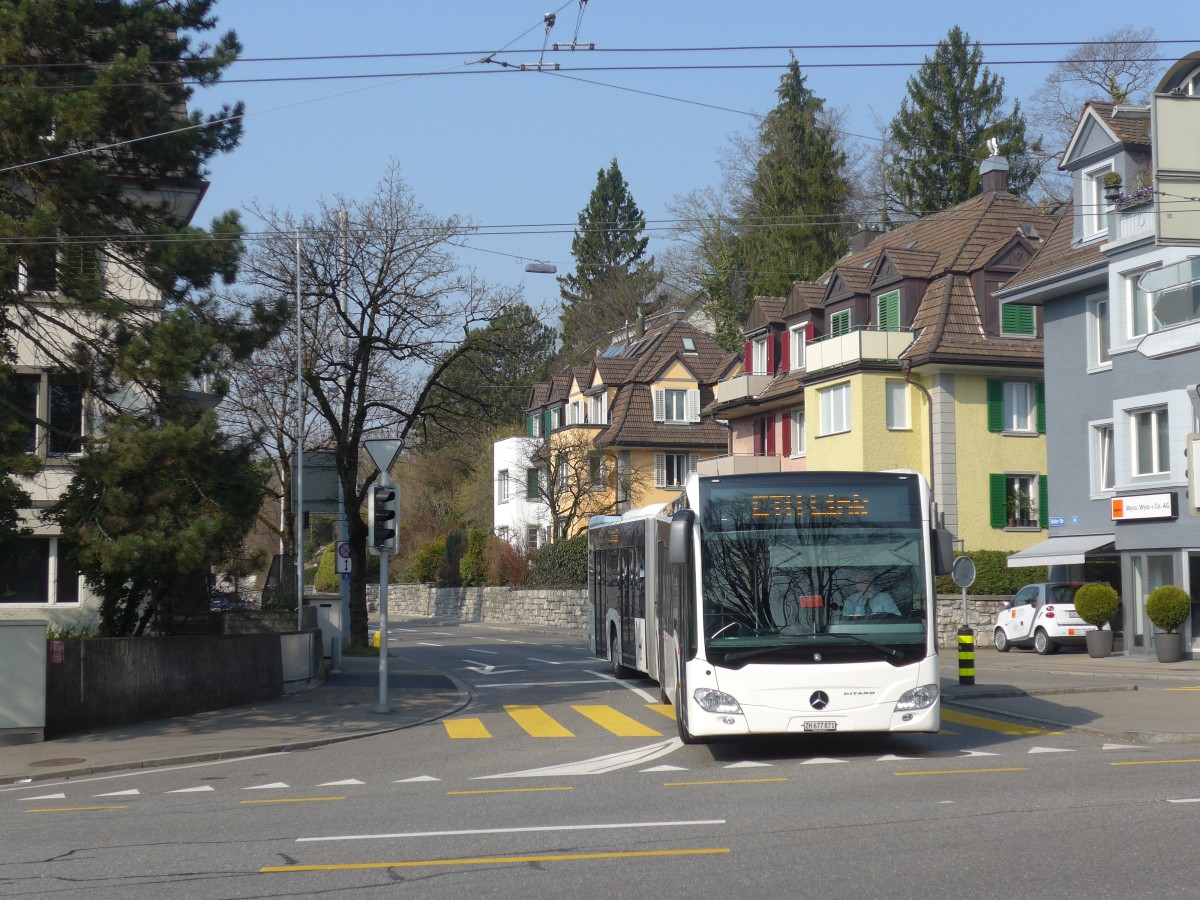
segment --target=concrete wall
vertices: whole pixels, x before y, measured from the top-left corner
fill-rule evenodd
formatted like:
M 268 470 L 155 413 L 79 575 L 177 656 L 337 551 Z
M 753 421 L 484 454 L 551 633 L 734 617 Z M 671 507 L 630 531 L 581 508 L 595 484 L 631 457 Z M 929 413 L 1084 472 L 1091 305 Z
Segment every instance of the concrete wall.
M 280 638 L 276 633 L 214 636 L 111 638 L 64 641 L 64 662 L 47 666 L 47 696 L 46 737 L 51 738 L 70 732 L 181 715 L 244 704 L 280 696 L 283 692 Z

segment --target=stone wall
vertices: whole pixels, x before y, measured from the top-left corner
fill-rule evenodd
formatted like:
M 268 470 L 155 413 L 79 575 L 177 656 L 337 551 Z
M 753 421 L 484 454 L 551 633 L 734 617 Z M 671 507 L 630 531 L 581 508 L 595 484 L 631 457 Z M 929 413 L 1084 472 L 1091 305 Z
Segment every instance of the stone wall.
M 589 609 L 586 590 L 515 589 L 496 587 L 440 588 L 431 584 L 388 584 L 388 617 L 429 617 L 510 624 L 555 626 L 587 630 Z M 367 585 L 367 598 L 373 609 L 378 607 L 378 585 Z
M 388 617 L 440 618 L 464 621 L 481 621 L 523 625 L 547 625 L 587 630 L 589 609 L 586 590 L 530 590 L 501 587 L 439 588 L 431 584 L 390 584 L 388 590 Z M 994 619 L 1011 597 L 969 597 L 967 603 L 967 624 L 976 632 L 976 646 L 991 647 Z M 957 632 L 962 622 L 962 601 L 960 595 L 939 595 L 937 604 L 939 647 L 951 649 L 957 647 Z M 367 585 L 367 598 L 373 609 L 378 607 L 378 585 Z

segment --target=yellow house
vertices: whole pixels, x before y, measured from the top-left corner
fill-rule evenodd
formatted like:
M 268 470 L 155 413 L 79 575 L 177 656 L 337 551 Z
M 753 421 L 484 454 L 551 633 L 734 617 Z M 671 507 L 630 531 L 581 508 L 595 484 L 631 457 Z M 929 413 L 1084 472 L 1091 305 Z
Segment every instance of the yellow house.
M 816 282 L 795 284 L 788 298 L 757 298 L 745 326 L 746 350 L 736 371 L 718 384 L 714 403 L 707 411 L 730 422 L 730 455 L 702 466 L 701 471 L 880 470 L 899 468 L 921 470 L 931 483 L 940 521 L 969 550 L 1020 550 L 1043 539 L 1047 521 L 1042 322 L 1034 306 L 1001 305 L 993 293 L 1031 258 L 1054 223 L 1007 190 L 1007 162 L 994 156 L 983 164 L 982 194 L 955 207 L 887 232 L 860 232 L 847 255 Z

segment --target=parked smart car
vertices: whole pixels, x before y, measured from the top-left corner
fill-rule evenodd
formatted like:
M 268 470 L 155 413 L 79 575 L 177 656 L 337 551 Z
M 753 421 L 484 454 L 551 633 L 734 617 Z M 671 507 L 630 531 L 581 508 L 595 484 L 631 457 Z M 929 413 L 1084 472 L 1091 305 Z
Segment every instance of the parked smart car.
M 994 645 L 999 652 L 1007 652 L 1011 647 L 1032 648 L 1042 655 L 1054 654 L 1062 646 L 1086 644 L 1086 633 L 1097 629 L 1079 616 L 1073 604 L 1074 596 L 1083 583 L 1058 582 L 1030 584 L 1020 589 L 997 617 L 994 630 Z

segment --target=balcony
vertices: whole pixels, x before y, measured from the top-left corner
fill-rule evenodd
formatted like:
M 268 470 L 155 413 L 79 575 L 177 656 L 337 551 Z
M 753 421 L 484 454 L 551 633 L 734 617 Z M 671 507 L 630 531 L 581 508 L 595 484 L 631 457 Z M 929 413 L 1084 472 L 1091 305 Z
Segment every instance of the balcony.
M 716 402 L 720 404 L 748 399 L 757 396 L 774 380 L 774 376 L 765 374 L 745 374 L 718 382 L 716 389 Z
M 806 345 L 806 371 L 810 374 L 824 370 L 866 361 L 897 361 L 901 353 L 913 342 L 915 335 L 911 330 L 884 330 L 859 328 L 846 334 L 820 338 Z
M 1116 217 L 1116 240 L 1120 241 L 1153 235 L 1155 231 L 1155 205 L 1153 193 L 1149 191 L 1139 192 L 1127 197 L 1120 198 L 1114 206 L 1112 214 Z
M 702 459 L 697 462 L 697 473 L 702 476 L 722 476 L 742 474 L 779 473 L 781 469 L 781 458 L 777 456 L 762 456 L 746 454 L 728 454 L 723 456 Z

